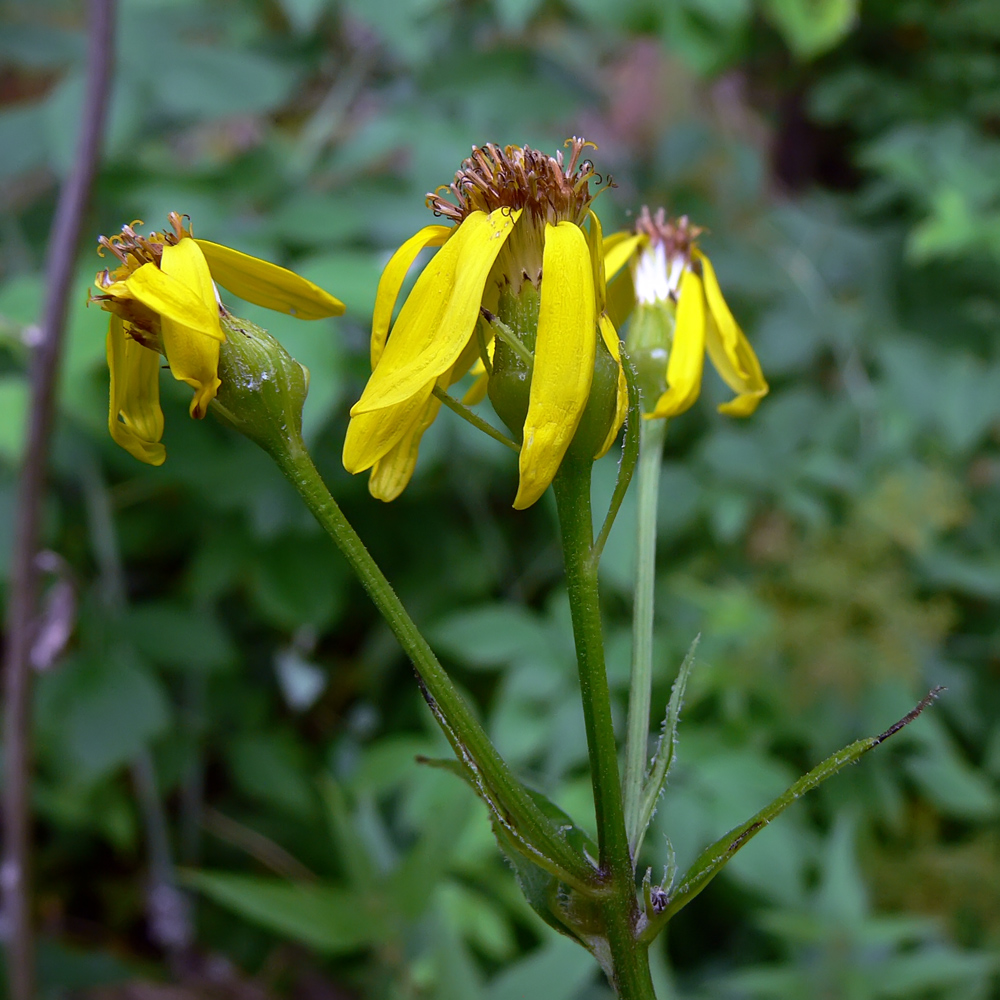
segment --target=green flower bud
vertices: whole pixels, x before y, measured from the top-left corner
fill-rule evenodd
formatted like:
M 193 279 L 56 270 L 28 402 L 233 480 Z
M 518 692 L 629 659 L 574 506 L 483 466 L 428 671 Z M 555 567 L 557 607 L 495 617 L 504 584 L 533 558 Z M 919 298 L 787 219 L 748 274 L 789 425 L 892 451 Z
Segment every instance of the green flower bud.
M 220 319 L 227 338 L 220 351 L 218 372 L 221 384 L 211 408 L 222 421 L 249 438 L 274 457 L 301 447 L 302 409 L 308 392 L 309 370 L 293 358 L 274 337 L 253 323 L 226 313 Z
M 642 410 L 650 413 L 667 388 L 666 376 L 668 359 L 676 323 L 676 308 L 672 302 L 660 300 L 650 303 L 638 302 L 631 320 L 626 341 L 626 348 L 636 372 Z

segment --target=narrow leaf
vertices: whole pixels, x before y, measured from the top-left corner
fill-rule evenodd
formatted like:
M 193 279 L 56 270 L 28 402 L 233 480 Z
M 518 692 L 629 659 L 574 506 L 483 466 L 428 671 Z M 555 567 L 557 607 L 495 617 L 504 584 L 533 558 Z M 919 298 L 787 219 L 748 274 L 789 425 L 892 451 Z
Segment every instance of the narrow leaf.
M 797 781 L 780 796 L 755 815 L 708 847 L 684 875 L 679 888 L 657 916 L 649 921 L 641 933 L 641 940 L 651 941 L 672 916 L 699 894 L 745 844 L 795 801 L 849 764 L 857 762 L 861 757 L 917 718 L 937 697 L 945 689 L 936 687 L 910 712 L 879 735 L 856 741 L 832 755 Z
M 348 953 L 379 942 L 387 935 L 383 920 L 371 905 L 372 897 L 328 884 L 303 884 L 280 879 L 207 871 L 185 871 L 182 880 L 216 902 L 257 925 L 331 955 Z
M 666 782 L 674 761 L 679 718 L 687 683 L 694 665 L 696 652 L 701 635 L 695 637 L 682 663 L 672 689 L 658 745 L 652 761 L 651 769 L 643 788 L 638 825 L 633 834 L 632 855 L 637 859 L 646 831 L 654 815 L 657 802 Z
M 639 396 L 636 372 L 623 346 L 619 347 L 622 367 L 627 382 L 629 406 L 626 420 L 622 454 L 615 486 L 605 520 L 593 546 L 592 557 L 595 564 L 599 561 L 604 547 L 631 481 L 639 455 L 639 434 L 641 419 L 639 408 Z

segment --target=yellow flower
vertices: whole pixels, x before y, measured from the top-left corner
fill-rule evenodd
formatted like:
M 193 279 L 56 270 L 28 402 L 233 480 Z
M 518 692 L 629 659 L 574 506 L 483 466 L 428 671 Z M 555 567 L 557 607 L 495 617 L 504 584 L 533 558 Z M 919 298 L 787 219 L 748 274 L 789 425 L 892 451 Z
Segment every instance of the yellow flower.
M 493 399 L 494 369 L 513 351 L 529 385 L 525 410 L 514 423 L 501 414 L 520 441 L 520 486 L 513 506 L 520 509 L 534 504 L 552 480 L 582 421 L 595 377 L 595 355 L 609 358 L 618 367 L 612 403 L 613 426 L 602 426 L 598 450 L 610 448 L 627 408 L 627 391 L 618 358 L 618 336 L 604 310 L 603 254 L 599 223 L 590 208 L 593 165 L 580 155 L 588 143 L 574 138 L 568 161 L 524 147 L 475 146 L 450 185 L 427 197 L 429 208 L 452 224 L 427 226 L 404 243 L 390 259 L 380 281 L 373 316 L 371 347 L 372 376 L 353 409 L 342 456 L 346 470 L 355 474 L 371 468 L 369 488 L 373 496 L 386 501 L 396 498 L 412 476 L 421 437 L 437 415 L 442 394 L 471 370 L 480 377 L 464 401 L 481 401 L 488 382 Z M 394 324 L 390 322 L 404 278 L 421 250 L 440 247 L 419 275 Z
M 634 309 L 668 309 L 674 322 L 672 342 L 663 344 L 659 354 L 666 357 L 666 388 L 647 417 L 671 417 L 686 411 L 699 396 L 706 350 L 720 376 L 737 395 L 717 408 L 730 416 L 750 416 L 769 388 L 754 352 L 727 305 L 710 261 L 699 249 L 696 240 L 702 230 L 690 224 L 687 217 L 668 222 L 662 208 L 652 217 L 645 206 L 633 232 L 615 233 L 604 242 L 610 314 L 619 322 Z
M 343 313 L 344 305 L 317 286 L 290 271 L 225 246 L 194 238 L 183 217 L 173 212 L 168 215 L 172 230 L 141 236 L 128 224 L 119 235 L 99 238 L 99 254 L 108 249 L 121 263 L 116 269 L 99 271 L 95 283 L 100 293 L 91 297 L 112 314 L 107 339 L 107 354 L 111 378 L 109 428 L 112 438 L 140 461 L 160 466 L 166 455 L 162 442 L 163 416 L 159 401 L 160 354 L 165 356 L 173 376 L 196 390 L 189 409 L 192 417 L 201 419 L 221 385 L 218 376 L 219 349 L 225 338 L 218 319 L 223 308 L 214 283 L 251 302 L 304 319 L 314 319 Z

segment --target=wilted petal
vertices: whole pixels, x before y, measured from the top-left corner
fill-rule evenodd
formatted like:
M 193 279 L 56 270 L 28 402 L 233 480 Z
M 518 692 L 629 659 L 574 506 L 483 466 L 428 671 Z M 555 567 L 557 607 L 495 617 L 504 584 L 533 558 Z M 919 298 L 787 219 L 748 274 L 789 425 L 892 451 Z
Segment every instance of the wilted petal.
M 717 411 L 731 416 L 744 417 L 752 414 L 769 389 L 756 356 L 741 330 L 738 330 L 738 338 L 736 346 L 736 364 L 730 357 L 725 348 L 713 316 L 709 315 L 706 328 L 706 348 L 716 370 L 731 389 L 738 394 L 736 398 L 719 406 Z M 740 370 L 749 372 L 749 377 L 742 377 Z
M 197 419 L 203 418 L 221 383 L 218 377 L 220 341 L 225 340 L 219 324 L 214 287 L 206 260 L 197 244 L 192 239 L 183 239 L 177 245 L 164 247 L 160 269 L 164 275 L 174 279 L 199 296 L 212 320 L 205 326 L 196 325 L 192 322 L 180 323 L 165 315 L 161 316 L 163 348 L 173 377 L 191 386 L 196 391 L 190 406 L 190 415 Z
M 213 294 L 210 308 L 198 291 L 151 263 L 141 266 L 123 281 L 114 283 L 103 291 L 113 298 L 133 298 L 162 317 L 184 325 L 190 325 L 221 342 L 224 338 L 219 325 L 217 308 Z
M 556 225 L 546 224 L 537 338 L 529 401 L 519 462 L 520 477 L 519 488 L 513 507 L 523 509 L 537 501 L 552 480 L 574 435 L 587 402 L 592 381 L 596 344 L 596 325 L 593 267 L 587 241 L 581 229 L 573 223 L 563 221 Z
M 606 281 L 611 282 L 622 268 L 626 265 L 640 244 L 649 239 L 644 234 L 633 234 L 626 232 L 620 232 L 611 235 L 604 241 L 603 246 L 605 273 Z
M 616 406 L 616 412 L 614 422 L 606 438 L 598 452 L 595 456 L 595 460 L 603 456 L 608 451 L 615 440 L 628 412 L 628 386 L 621 360 L 620 341 L 618 334 L 611 320 L 607 314 L 601 314 L 598 319 L 598 326 L 605 344 L 618 366 L 618 380 Z
M 362 413 L 352 416 L 348 426 L 342 456 L 343 465 L 348 472 L 355 474 L 370 468 L 400 442 L 417 421 L 432 392 L 436 380 L 431 380 L 410 398 L 383 409 Z
M 450 368 L 474 335 L 486 281 L 495 260 L 521 211 L 497 210 L 487 215 L 482 212 L 471 212 L 422 272 L 401 310 L 381 358 L 360 399 L 351 410 L 352 416 L 401 403 Z
M 737 398 L 718 407 L 719 412 L 732 416 L 750 416 L 769 389 L 756 355 L 725 302 L 713 268 L 707 257 L 699 251 L 696 255 L 702 265 L 706 298 L 709 311 L 706 329 L 706 348 L 716 370 L 731 389 L 738 394 Z
M 342 314 L 345 310 L 344 304 L 312 282 L 287 269 L 228 247 L 199 239 L 179 243 L 191 242 L 200 247 L 207 261 L 213 278 L 230 292 L 245 300 L 269 309 L 294 316 L 300 319 L 318 319 Z
M 742 360 L 738 348 L 739 341 L 745 339 L 724 298 L 712 265 L 708 258 L 701 251 L 694 250 L 693 257 L 701 263 L 705 294 L 709 310 L 716 324 L 723 348 L 741 378 L 750 379 L 751 373 L 740 368 Z
M 706 334 L 706 319 L 705 298 L 701 278 L 690 270 L 685 270 L 681 282 L 674 337 L 670 350 L 667 371 L 667 391 L 660 397 L 653 412 L 647 417 L 669 417 L 684 412 L 693 404 L 699 395 L 703 370 Z
M 159 401 L 159 373 L 161 358 L 159 354 L 144 347 L 126 335 L 122 321 L 116 316 L 111 316 L 107 339 L 107 357 L 110 374 L 109 430 L 113 440 L 140 461 L 156 466 L 164 462 L 166 453 L 161 441 L 164 423 Z
M 369 492 L 375 498 L 388 502 L 398 498 L 412 477 L 418 456 L 419 447 L 422 436 L 433 422 L 441 406 L 440 400 L 432 395 L 425 403 L 423 409 L 418 418 L 398 443 L 376 462 L 372 469 L 369 481 Z
M 422 229 L 402 244 L 389 260 L 380 278 L 374 308 L 371 341 L 371 366 L 374 371 L 383 353 L 398 295 L 407 274 L 414 261 L 423 249 L 434 246 L 442 246 L 456 230 L 451 226 L 431 225 Z

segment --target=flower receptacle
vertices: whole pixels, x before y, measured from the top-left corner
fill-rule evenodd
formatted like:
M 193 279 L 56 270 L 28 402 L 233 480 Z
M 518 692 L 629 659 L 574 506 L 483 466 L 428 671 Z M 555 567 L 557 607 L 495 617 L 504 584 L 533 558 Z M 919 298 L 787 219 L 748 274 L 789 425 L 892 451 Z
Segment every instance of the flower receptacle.
M 600 453 L 609 433 L 616 422 L 619 380 L 619 366 L 600 337 L 596 337 L 593 377 L 587 401 L 566 454 L 574 459 L 591 460 Z M 487 393 L 495 411 L 518 443 L 522 443 L 529 405 L 533 368 L 503 336 L 497 335 Z M 509 286 L 500 292 L 497 318 L 533 356 L 536 344 L 541 293 L 527 280 L 516 294 Z
M 225 312 L 220 321 L 227 338 L 220 350 L 219 365 L 220 388 L 212 406 L 213 412 L 225 423 L 246 436 L 274 456 L 303 447 L 301 439 L 302 411 L 309 385 L 309 370 L 293 358 L 275 338 L 253 323 Z
M 667 389 L 666 371 L 676 323 L 676 307 L 670 300 L 651 303 L 638 303 L 632 316 L 626 340 L 626 348 L 636 373 L 642 410 L 651 413 L 658 400 Z

